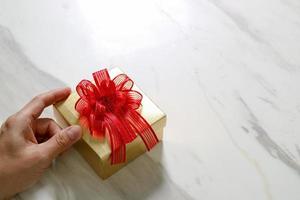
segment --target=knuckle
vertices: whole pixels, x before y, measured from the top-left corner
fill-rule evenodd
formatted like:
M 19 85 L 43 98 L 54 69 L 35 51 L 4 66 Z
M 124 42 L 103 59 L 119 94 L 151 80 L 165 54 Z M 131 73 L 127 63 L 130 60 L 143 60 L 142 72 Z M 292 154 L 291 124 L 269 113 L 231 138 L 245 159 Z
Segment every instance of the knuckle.
M 56 99 L 56 94 L 54 93 L 50 93 L 49 95 L 49 99 L 53 100 Z
M 32 101 L 40 101 L 41 99 L 41 95 L 37 95 L 33 97 Z
M 14 126 L 15 126 L 15 125 L 17 121 L 18 120 L 16 115 L 15 114 L 11 116 L 7 118 L 7 119 L 4 125 L 8 128 L 10 128 Z
M 43 96 L 42 94 L 36 96 L 31 100 L 34 102 L 36 102 L 40 104 L 44 105 Z
M 68 143 L 69 142 L 69 138 L 62 132 L 58 133 L 56 137 L 55 136 L 57 144 L 61 147 L 65 147 Z

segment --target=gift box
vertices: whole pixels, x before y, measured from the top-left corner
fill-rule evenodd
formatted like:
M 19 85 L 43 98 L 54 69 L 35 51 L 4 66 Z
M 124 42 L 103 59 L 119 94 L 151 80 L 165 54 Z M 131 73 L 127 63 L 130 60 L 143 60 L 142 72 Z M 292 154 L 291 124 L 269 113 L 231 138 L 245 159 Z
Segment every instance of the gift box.
M 72 92 L 66 100 L 57 103 L 53 106 L 55 119 L 61 127 L 64 127 L 77 124 L 82 126 L 83 130 L 83 137 L 75 144 L 75 148 L 101 178 L 105 179 L 113 174 L 140 155 L 155 146 L 155 143 L 151 144 L 147 139 L 151 140 L 151 131 L 155 136 L 157 142 L 161 141 L 163 136 L 163 130 L 166 124 L 166 115 L 160 110 L 158 106 L 151 101 L 133 82 L 130 78 L 125 75 L 126 79 L 126 83 L 133 84 L 132 88 L 124 88 L 128 86 L 123 86 L 125 92 L 129 91 L 128 89 L 135 91 L 142 96 L 139 108 L 133 108 L 142 118 L 136 120 L 149 125 L 148 130 L 149 134 L 140 135 L 139 131 L 144 133 L 142 126 L 135 122 L 134 119 L 125 120 L 124 124 L 125 128 L 129 125 L 128 134 L 132 136 L 128 140 L 124 139 L 120 141 L 128 141 L 125 145 L 125 152 L 115 156 L 114 161 L 112 161 L 113 148 L 114 142 L 112 141 L 113 137 L 113 134 L 108 137 L 107 128 L 112 132 L 116 131 L 118 134 L 122 135 L 124 131 L 118 127 L 124 128 L 123 126 L 118 126 L 118 121 L 112 123 L 101 133 L 99 133 L 90 127 L 91 126 L 95 127 L 103 122 L 95 121 L 98 123 L 91 123 L 87 126 L 83 126 L 84 121 L 80 119 L 90 119 L 90 117 L 82 118 L 83 109 L 80 110 L 79 100 L 83 99 L 87 92 L 78 91 L 78 90 L 82 89 L 77 87 L 77 92 Z M 114 77 L 122 78 L 123 72 L 119 68 L 115 68 L 108 71 L 108 75 L 112 81 Z M 93 106 L 99 114 L 103 113 L 103 108 L 93 101 Z M 119 120 L 123 121 L 122 117 L 126 118 L 127 116 L 118 114 Z M 104 84 L 97 83 L 97 79 L 96 82 L 100 88 Z M 95 98 L 103 101 L 103 97 L 99 97 Z M 87 86 L 84 81 L 80 86 Z M 88 115 L 94 115 L 94 112 L 89 112 Z M 118 105 L 118 99 L 113 103 Z M 136 104 L 129 104 L 130 109 L 131 107 Z M 108 87 L 115 87 L 108 84 Z M 119 84 L 118 80 L 113 80 Z M 136 133 L 131 133 L 133 129 Z M 105 137 L 96 137 L 100 135 Z M 121 109 L 123 104 L 119 106 Z M 137 128 L 133 128 L 135 124 Z M 100 92 L 102 95 L 104 92 Z M 128 100 L 123 102 L 128 102 Z

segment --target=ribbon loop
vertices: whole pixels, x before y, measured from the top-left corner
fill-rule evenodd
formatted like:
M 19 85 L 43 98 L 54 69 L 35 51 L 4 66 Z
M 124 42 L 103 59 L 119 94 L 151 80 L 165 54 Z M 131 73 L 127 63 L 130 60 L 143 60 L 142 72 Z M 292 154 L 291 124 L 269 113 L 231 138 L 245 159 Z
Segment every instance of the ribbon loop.
M 96 138 L 102 139 L 107 133 L 109 142 L 111 149 L 111 164 L 116 164 L 126 162 L 126 144 L 131 142 L 139 135 L 142 139 L 147 149 L 149 150 L 157 144 L 158 140 L 156 135 L 152 128 L 144 118 L 137 111 L 141 104 L 143 98 L 142 94 L 132 89 L 134 82 L 125 74 L 120 74 L 111 81 L 107 68 L 93 73 L 95 84 L 94 84 L 87 80 L 83 80 L 77 85 L 76 90 L 80 97 L 76 103 L 75 108 L 80 115 L 79 122 L 84 126 L 89 129 L 92 136 Z

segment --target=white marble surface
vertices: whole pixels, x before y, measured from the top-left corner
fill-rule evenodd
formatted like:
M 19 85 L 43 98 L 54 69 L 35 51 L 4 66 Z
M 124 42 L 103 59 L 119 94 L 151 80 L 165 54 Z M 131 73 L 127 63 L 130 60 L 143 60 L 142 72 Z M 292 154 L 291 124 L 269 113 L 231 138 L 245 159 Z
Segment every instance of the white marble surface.
M 300 199 L 300 18 L 300 4 L 298 0 L 153 0 L 94 0 L 68 0 L 34 1 L 0 0 L 0 59 L 1 97 L 0 101 L 2 109 L 0 117 L 3 120 L 38 92 L 65 84 L 73 87 L 84 77 L 91 77 L 91 73 L 101 67 L 120 67 L 136 80 L 138 84 L 168 115 L 168 124 L 165 131 L 164 142 L 149 153 L 143 155 L 109 179 L 105 181 L 100 180 L 75 150 L 71 150 L 58 159 L 55 164 L 45 175 L 39 183 L 29 190 L 16 196 L 16 199 L 198 199 L 204 200 L 223 199 L 238 200 L 283 199 L 296 200 Z

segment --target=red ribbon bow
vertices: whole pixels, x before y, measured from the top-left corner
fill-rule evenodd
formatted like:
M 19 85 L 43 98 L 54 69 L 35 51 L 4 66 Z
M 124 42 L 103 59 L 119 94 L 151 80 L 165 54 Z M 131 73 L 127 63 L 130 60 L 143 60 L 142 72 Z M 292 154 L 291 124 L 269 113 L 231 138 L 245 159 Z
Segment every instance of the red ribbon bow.
M 89 129 L 92 136 L 99 139 L 104 138 L 106 133 L 111 147 L 111 164 L 118 164 L 126 161 L 126 144 L 132 142 L 137 136 L 139 134 L 148 150 L 149 150 L 157 144 L 158 140 L 156 135 L 151 127 L 143 117 L 139 113 L 137 110 L 140 106 L 143 97 L 142 94 L 132 89 L 134 82 L 125 74 L 121 74 L 117 76 L 111 81 L 107 68 L 93 73 L 95 84 L 94 84 L 88 80 L 83 80 L 77 85 L 76 90 L 80 97 L 76 103 L 75 108 L 80 115 L 79 119 L 81 124 Z

